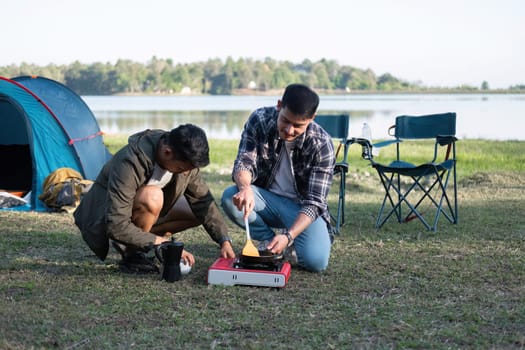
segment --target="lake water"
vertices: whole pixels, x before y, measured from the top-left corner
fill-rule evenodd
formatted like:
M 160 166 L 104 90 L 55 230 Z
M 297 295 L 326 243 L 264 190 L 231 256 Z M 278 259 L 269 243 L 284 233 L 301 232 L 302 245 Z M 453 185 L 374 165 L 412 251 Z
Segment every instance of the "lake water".
M 362 123 L 366 122 L 371 126 L 373 139 L 388 139 L 387 128 L 393 124 L 397 115 L 415 115 L 448 112 L 457 112 L 457 137 L 464 139 L 525 140 L 525 94 L 402 94 L 388 95 L 376 94 L 372 95 L 340 95 L 320 96 L 321 100 L 318 113 L 346 113 L 351 116 L 350 129 L 350 136 L 360 136 Z M 84 96 L 83 98 L 95 115 L 102 131 L 111 134 L 130 134 L 148 128 L 170 129 L 182 123 L 193 123 L 203 128 L 210 139 L 239 139 L 244 123 L 252 110 L 262 106 L 275 105 L 280 96 Z

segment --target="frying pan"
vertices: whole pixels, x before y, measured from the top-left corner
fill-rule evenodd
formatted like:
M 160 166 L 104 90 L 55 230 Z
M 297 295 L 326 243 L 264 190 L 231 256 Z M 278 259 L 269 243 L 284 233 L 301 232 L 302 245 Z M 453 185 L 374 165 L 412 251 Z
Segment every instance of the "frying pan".
M 284 257 L 283 253 L 279 254 L 273 254 L 270 252 L 266 250 L 263 251 L 259 250 L 260 256 L 252 256 L 242 255 L 242 252 L 240 255 L 239 259 L 241 263 L 248 264 L 276 264 L 282 261 Z

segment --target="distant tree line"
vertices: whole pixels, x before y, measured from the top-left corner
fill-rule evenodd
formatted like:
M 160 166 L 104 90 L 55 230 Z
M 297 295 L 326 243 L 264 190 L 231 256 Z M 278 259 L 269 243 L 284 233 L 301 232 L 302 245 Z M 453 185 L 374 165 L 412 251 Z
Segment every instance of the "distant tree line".
M 345 65 L 339 65 L 336 61 L 324 59 L 314 62 L 306 59 L 299 63 L 271 59 L 257 60 L 242 58 L 235 60 L 230 57 L 225 60 L 215 58 L 203 62 L 174 64 L 173 60 L 154 57 L 145 64 L 125 59 L 118 60 L 115 64 L 101 63 L 84 64 L 77 61 L 67 65 L 53 65 L 39 66 L 25 63 L 0 67 L 0 76 L 11 77 L 23 75 L 37 75 L 60 81 L 80 95 L 145 94 L 155 93 L 172 94 L 200 94 L 227 95 L 242 92 L 262 92 L 280 89 L 293 82 L 304 83 L 322 92 L 347 92 L 366 91 L 389 92 L 424 91 L 429 89 L 418 83 L 409 83 L 387 73 L 378 76 L 370 69 L 365 70 Z M 461 91 L 480 89 L 472 86 L 460 86 Z M 483 81 L 482 90 L 488 90 L 488 83 Z M 517 89 L 524 87 L 516 85 Z

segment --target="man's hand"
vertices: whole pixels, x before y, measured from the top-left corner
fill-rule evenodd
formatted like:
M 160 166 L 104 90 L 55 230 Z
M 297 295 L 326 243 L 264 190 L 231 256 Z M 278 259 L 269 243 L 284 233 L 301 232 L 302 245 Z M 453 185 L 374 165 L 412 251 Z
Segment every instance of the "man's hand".
M 253 191 L 250 186 L 248 186 L 241 189 L 232 197 L 233 203 L 239 211 L 244 211 L 244 217 L 247 217 L 253 209 L 255 203 Z
M 221 246 L 221 253 L 220 253 L 222 258 L 235 258 L 235 253 L 232 246 L 230 241 L 224 241 Z
M 287 235 L 277 234 L 269 244 L 266 249 L 270 250 L 273 254 L 279 254 L 281 253 L 287 248 L 288 244 L 288 238 L 285 236 Z
M 171 237 L 165 236 L 156 236 L 155 238 L 154 245 L 160 245 L 165 242 L 171 241 Z
M 233 204 L 236 206 L 239 211 L 244 211 L 244 218 L 246 218 L 254 208 L 255 201 L 253 191 L 251 187 L 251 173 L 247 171 L 241 170 L 234 175 L 234 179 L 236 184 L 238 188 L 238 192 L 232 197 Z
M 184 249 L 181 256 L 182 260 L 184 260 L 186 264 L 189 264 L 189 266 L 193 266 L 195 262 L 195 259 L 193 255 L 185 250 Z

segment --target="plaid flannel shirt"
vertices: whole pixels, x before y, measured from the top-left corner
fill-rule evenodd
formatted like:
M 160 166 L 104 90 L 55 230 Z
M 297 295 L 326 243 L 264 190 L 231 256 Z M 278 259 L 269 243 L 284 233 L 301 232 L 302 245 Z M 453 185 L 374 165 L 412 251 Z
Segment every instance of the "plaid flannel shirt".
M 295 147 L 292 151 L 291 157 L 296 189 L 302 207 L 300 211 L 314 220 L 321 215 L 328 223 L 330 219 L 328 211 L 327 196 L 332 182 L 335 157 L 333 143 L 328 133 L 315 123 L 310 123 L 305 132 L 296 140 Z M 234 179 L 236 172 L 242 170 L 249 171 L 252 176 L 252 183 L 267 190 L 275 177 L 284 145 L 284 141 L 280 139 L 277 127 L 278 112 L 276 107 L 264 107 L 256 110 L 251 114 L 244 127 L 236 159 L 234 163 L 233 174 Z

